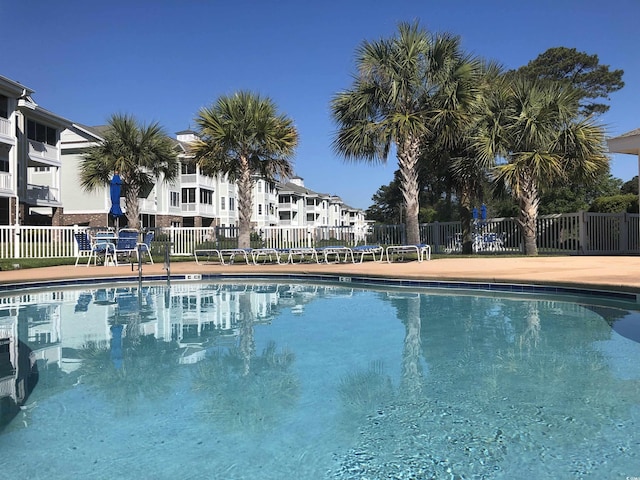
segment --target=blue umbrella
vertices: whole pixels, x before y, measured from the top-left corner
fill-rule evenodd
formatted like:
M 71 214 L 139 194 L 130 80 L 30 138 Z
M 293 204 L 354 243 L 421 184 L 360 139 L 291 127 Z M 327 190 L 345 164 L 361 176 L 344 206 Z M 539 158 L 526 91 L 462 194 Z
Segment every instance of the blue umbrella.
M 474 220 L 477 220 L 478 218 L 478 210 L 475 206 L 472 211 L 472 215 Z
M 482 220 L 486 220 L 487 218 L 487 209 L 485 204 L 482 204 L 481 207 L 481 216 Z
M 113 176 L 110 183 L 110 189 L 111 207 L 109 212 L 112 216 L 116 217 L 124 216 L 120 204 L 120 198 L 122 182 L 121 177 L 116 172 Z

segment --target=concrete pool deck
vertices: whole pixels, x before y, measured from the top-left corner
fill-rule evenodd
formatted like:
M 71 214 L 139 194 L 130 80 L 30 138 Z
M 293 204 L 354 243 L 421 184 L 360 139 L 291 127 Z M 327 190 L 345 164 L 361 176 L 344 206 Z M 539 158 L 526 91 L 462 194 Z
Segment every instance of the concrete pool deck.
M 298 274 L 385 277 L 399 279 L 403 278 L 447 281 L 451 280 L 490 283 L 505 283 L 564 286 L 584 286 L 599 289 L 640 293 L 640 256 L 500 257 L 486 257 L 458 258 L 439 258 L 421 262 L 393 263 L 381 262 L 313 264 L 312 263 L 249 265 L 238 263 L 227 265 L 201 263 L 197 264 L 193 261 L 171 262 L 171 275 L 201 274 L 238 274 L 247 275 Z M 0 271 L 0 284 L 18 284 L 53 280 L 137 277 L 139 273 L 135 264 L 133 268 L 128 264 L 116 267 L 72 265 L 5 271 Z M 166 276 L 162 263 L 143 265 L 142 276 Z

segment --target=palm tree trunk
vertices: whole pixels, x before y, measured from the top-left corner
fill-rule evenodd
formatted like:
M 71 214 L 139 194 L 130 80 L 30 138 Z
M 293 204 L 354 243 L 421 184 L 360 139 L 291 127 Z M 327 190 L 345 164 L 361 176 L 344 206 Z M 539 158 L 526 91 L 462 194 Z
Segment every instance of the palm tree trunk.
M 238 236 L 238 248 L 250 248 L 251 221 L 252 205 L 252 188 L 253 184 L 248 160 L 245 156 L 241 156 L 240 160 L 242 167 L 240 177 L 238 181 L 238 207 L 239 213 Z
M 398 151 L 397 155 L 401 177 L 401 190 L 403 195 L 405 206 L 405 216 L 407 240 L 407 244 L 420 244 L 420 239 L 418 218 L 419 210 L 419 190 L 417 166 L 419 150 L 419 142 L 417 138 L 410 136 L 402 142 L 398 144 Z
M 519 223 L 522 229 L 522 235 L 524 246 L 524 254 L 534 256 L 538 254 L 537 243 L 537 221 L 539 204 L 539 200 L 537 187 L 531 176 L 525 174 L 521 180 L 522 186 L 519 199 L 520 213 Z
M 126 211 L 126 215 L 128 222 L 128 228 L 139 230 L 140 226 L 139 203 L 138 196 L 139 198 L 139 189 L 134 185 L 127 185 L 125 196 Z
M 472 217 L 471 196 L 468 186 L 463 186 L 460 193 L 460 207 L 462 231 L 462 254 L 469 254 L 473 253 L 473 240 L 471 222 Z

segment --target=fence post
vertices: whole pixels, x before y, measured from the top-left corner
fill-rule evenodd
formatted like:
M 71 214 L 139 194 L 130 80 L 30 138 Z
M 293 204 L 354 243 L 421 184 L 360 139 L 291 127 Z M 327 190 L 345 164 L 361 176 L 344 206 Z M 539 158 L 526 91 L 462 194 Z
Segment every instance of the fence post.
M 579 240 L 578 253 L 584 255 L 587 251 L 587 229 L 588 227 L 587 212 L 583 211 L 578 211 L 579 225 Z
M 432 228 L 432 232 L 434 240 L 434 252 L 436 253 L 440 253 L 440 241 L 439 243 L 441 233 L 440 230 L 440 224 L 437 220 L 433 224 Z
M 626 211 L 622 216 L 620 223 L 620 236 L 619 245 L 620 253 L 629 253 L 629 244 L 628 240 L 629 236 L 628 237 L 629 229 L 629 215 Z
M 15 224 L 14 229 L 14 258 L 18 259 L 19 257 L 20 259 L 20 235 L 21 237 L 20 228 L 20 224 Z

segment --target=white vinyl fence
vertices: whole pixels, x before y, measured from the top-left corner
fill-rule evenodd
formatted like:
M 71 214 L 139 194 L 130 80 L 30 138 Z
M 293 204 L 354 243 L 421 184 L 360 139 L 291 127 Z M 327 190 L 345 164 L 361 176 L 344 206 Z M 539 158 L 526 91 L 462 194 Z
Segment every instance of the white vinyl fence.
M 540 254 L 640 254 L 640 214 L 608 214 L 581 212 L 578 213 L 539 216 L 537 244 Z M 405 225 L 373 225 L 366 229 L 347 227 L 262 227 L 251 234 L 251 246 L 281 249 L 335 245 L 352 246 L 364 244 L 377 245 L 401 245 L 406 243 Z M 0 226 L 0 259 L 41 258 L 60 258 L 75 257 L 78 251 L 73 233 L 87 229 L 86 227 Z M 196 248 L 237 248 L 237 227 L 171 227 L 155 229 L 155 237 L 152 247 L 153 255 L 167 251 L 174 256 L 191 256 Z M 520 226 L 515 218 L 496 218 L 480 222 L 475 225 L 473 235 L 473 250 L 477 253 L 521 253 L 522 249 Z M 462 230 L 460 222 L 435 222 L 420 225 L 421 242 L 431 245 L 433 252 L 454 254 L 462 251 L 461 236 Z

